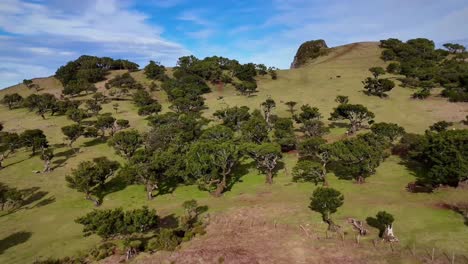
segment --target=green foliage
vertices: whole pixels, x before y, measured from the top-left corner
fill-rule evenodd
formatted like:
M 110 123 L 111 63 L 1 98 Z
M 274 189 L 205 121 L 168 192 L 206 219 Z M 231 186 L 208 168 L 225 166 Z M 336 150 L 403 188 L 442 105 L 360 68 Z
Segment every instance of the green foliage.
M 64 87 L 71 82 L 78 80 L 82 80 L 86 81 L 90 83 L 94 83 L 103 80 L 108 70 L 125 69 L 130 70 L 134 70 L 138 69 L 138 65 L 132 62 L 125 60 L 114 60 L 110 58 L 106 57 L 101 58 L 92 56 L 83 55 L 76 60 L 68 62 L 66 65 L 60 67 L 56 72 L 55 77 L 60 80 Z
M 114 255 L 114 252 L 117 246 L 114 243 L 110 242 L 105 242 L 90 250 L 89 255 L 93 257 L 94 259 L 99 261 L 108 257 Z
M 217 110 L 213 115 L 217 118 L 221 120 L 222 120 L 224 126 L 226 126 L 236 131 L 240 129 L 244 122 L 248 121 L 250 118 L 249 108 L 245 106 L 240 106 L 242 107 L 234 106 L 236 107 L 226 108 L 221 110 Z
M 123 73 L 125 74 L 115 76 L 113 79 L 109 80 L 106 84 L 106 88 L 108 89 L 113 88 L 134 90 L 139 90 L 143 89 L 143 86 L 139 83 L 128 73 Z
M 337 102 L 339 104 L 348 104 L 349 102 L 349 97 L 347 96 L 342 95 L 338 95 L 337 97 L 336 95 L 335 102 Z
M 273 184 L 273 175 L 277 167 L 279 162 L 282 157 L 281 146 L 275 143 L 263 143 L 261 144 L 248 144 L 245 148 L 247 152 L 256 162 L 257 168 L 262 172 L 266 174 L 265 182 L 269 184 Z
M 431 131 L 438 132 L 447 131 L 449 127 L 453 125 L 453 123 L 451 122 L 443 121 L 439 121 L 430 126 L 429 129 Z
M 75 80 L 72 80 L 65 84 L 62 92 L 64 95 L 77 96 L 84 92 L 88 93 L 89 92 L 94 92 L 98 91 L 94 84 L 85 79 L 79 79 Z
M 238 92 L 243 95 L 248 97 L 257 92 L 257 86 L 256 82 L 250 81 L 244 81 L 236 83 L 235 82 L 235 87 Z
M 369 70 L 372 74 L 374 78 L 374 79 L 378 79 L 379 76 L 385 74 L 385 70 L 381 67 L 371 67 Z
M 87 110 L 91 112 L 94 116 L 97 116 L 102 109 L 102 107 L 100 103 L 96 100 L 92 99 L 88 100 L 86 100 L 86 102 Z
M 376 123 L 372 125 L 371 130 L 373 133 L 379 136 L 386 138 L 391 142 L 395 141 L 396 140 L 404 134 L 405 132 L 404 128 L 399 126 L 399 125 L 392 123 L 388 123 L 382 122 L 380 123 Z
M 381 79 L 367 77 L 365 81 L 363 81 L 365 92 L 368 95 L 373 95 L 381 97 L 385 97 L 389 96 L 385 93 L 390 91 L 395 87 L 395 83 L 392 81 L 388 79 Z
M 466 50 L 466 48 L 462 45 L 454 43 L 447 43 L 442 45 L 450 52 L 454 54 L 459 53 L 464 53 Z
M 293 101 L 289 101 L 284 104 L 288 107 L 288 109 L 292 116 L 294 116 L 295 108 L 295 107 L 297 104 L 297 102 Z
M 346 120 L 350 121 L 351 125 L 350 133 L 354 133 L 362 128 L 366 123 L 369 124 L 373 119 L 376 116 L 364 106 L 360 104 L 340 104 L 338 107 L 334 108 L 334 110 L 331 114 L 330 120 L 334 121 L 337 120 Z
M 444 45 L 450 51 L 436 50 L 434 42 L 427 39 L 418 38 L 409 40 L 405 43 L 395 39 L 381 40 L 381 47 L 385 48 L 381 56 L 384 57 L 388 54 L 394 54 L 394 60 L 398 61 L 400 65 L 399 73 L 413 80 L 417 83 L 419 81 L 428 81 L 439 84 L 445 88 L 441 95 L 449 98 L 450 101 L 468 101 L 468 89 L 464 82 L 468 75 L 468 63 L 464 58 L 460 59 L 459 56 L 463 57 L 465 50 L 462 45 L 449 43 Z M 428 91 L 423 91 L 412 98 L 424 98 Z M 456 54 L 458 56 L 448 57 L 449 52 Z M 395 64 L 394 68 L 395 74 L 398 67 Z M 420 87 L 424 89 L 430 87 Z
M 217 142 L 219 141 L 200 140 L 191 145 L 186 157 L 186 165 L 188 171 L 197 182 L 202 190 L 211 190 L 215 187 L 213 194 L 215 196 L 220 196 L 227 186 L 233 182 L 232 171 L 238 162 L 241 156 L 238 145 L 231 141 Z
M 95 128 L 101 131 L 101 137 L 105 137 L 106 131 L 110 131 L 110 135 L 113 135 L 114 124 L 116 120 L 112 115 L 108 114 L 104 114 L 98 116 L 95 123 L 94 124 Z
M 386 71 L 389 73 L 395 74 L 399 74 L 401 70 L 401 68 L 400 63 L 396 62 L 393 62 L 391 63 L 387 66 Z
M 83 135 L 84 131 L 84 127 L 78 124 L 73 124 L 71 125 L 62 127 L 61 129 L 63 134 L 66 136 L 69 141 L 69 146 L 72 147 L 72 145 L 79 137 Z
M 18 208 L 22 205 L 23 201 L 23 195 L 20 191 L 15 188 L 12 188 L 2 183 L 0 183 L 0 210 L 3 211 L 12 211 Z
M 326 144 L 326 140 L 322 138 L 318 137 L 310 137 L 301 141 L 298 146 L 299 156 L 301 160 L 315 160 L 319 154 L 322 150 L 322 145 Z
M 68 118 L 69 119 L 79 124 L 81 124 L 83 120 L 89 117 L 88 113 L 85 110 L 77 108 L 69 108 L 71 109 L 67 110 L 66 115 Z
M 159 251 L 163 250 L 168 251 L 172 251 L 176 249 L 178 245 L 182 242 L 181 238 L 176 235 L 172 229 L 162 229 L 158 232 L 157 232 L 155 236 L 149 240 L 146 249 L 150 251 Z
M 280 145 L 282 151 L 290 151 L 295 149 L 296 147 L 296 141 L 297 141 L 294 133 L 294 129 L 292 120 L 289 118 L 277 118 L 274 123 L 274 131 L 273 135 L 274 141 Z
M 318 187 L 314 191 L 311 197 L 311 201 L 309 207 L 312 210 L 317 212 L 321 214 L 324 221 L 327 222 L 331 219 L 330 215 L 336 212 L 338 208 L 342 206 L 344 201 L 344 197 L 339 191 L 332 188 Z
M 166 78 L 165 72 L 166 70 L 164 66 L 159 63 L 150 60 L 149 64 L 144 68 L 144 72 L 146 76 L 148 79 L 164 81 L 167 77 Z
M 33 129 L 31 130 L 27 130 L 23 131 L 20 135 L 20 139 L 21 145 L 25 146 L 26 147 L 31 148 L 32 152 L 32 155 L 35 155 L 37 149 L 44 149 L 48 147 L 48 142 L 46 137 L 43 131 L 38 129 Z
M 374 219 L 374 217 L 370 217 L 366 218 L 366 220 L 367 224 L 378 229 L 379 231 L 379 237 L 383 237 L 385 230 L 387 227 L 392 225 L 394 221 L 394 217 L 390 214 L 385 211 L 379 211 L 376 216 Z
M 10 94 L 5 94 L 1 102 L 2 104 L 7 105 L 10 110 L 11 110 L 20 106 L 24 98 L 17 93 L 14 93 Z
M 328 149 L 333 162 L 333 170 L 338 177 L 346 179 L 354 179 L 359 183 L 363 183 L 365 178 L 374 174 L 376 169 L 386 156 L 384 150 L 388 148 L 388 143 L 380 136 L 373 134 L 364 134 L 352 139 L 342 141 L 338 141 L 330 144 Z
M 425 134 L 424 139 L 419 141 L 412 149 L 412 158 L 421 163 L 427 171 L 427 173 L 420 175 L 418 181 L 435 186 L 442 185 L 457 186 L 461 182 L 468 179 L 468 130 L 452 130 L 442 131 L 438 133 L 429 132 Z
M 120 166 L 118 162 L 108 160 L 106 157 L 100 157 L 93 159 L 93 161 L 86 161 L 79 163 L 77 168 L 72 170 L 71 174 L 66 176 L 65 178 L 68 184 L 68 187 L 76 190 L 85 194 L 86 195 L 86 199 L 91 200 L 97 205 L 100 205 L 100 200 L 94 199 L 91 195 L 94 190 L 98 185 L 102 188 L 104 185 L 107 179 L 111 177 Z
M 267 123 L 261 114 L 259 110 L 254 110 L 249 120 L 248 120 L 242 124 L 241 129 L 242 135 L 245 140 L 259 144 L 263 142 L 268 141 L 268 136 L 269 128 Z
M 324 182 L 325 175 L 323 170 L 322 165 L 316 162 L 308 160 L 300 160 L 295 166 L 292 171 L 293 179 L 293 181 L 298 182 L 312 182 L 316 184 L 320 182 Z
M 215 125 L 204 130 L 200 138 L 200 139 L 205 140 L 209 140 L 222 142 L 225 141 L 232 140 L 234 136 L 234 132 L 229 127 L 222 125 Z
M 135 233 L 145 233 L 158 227 L 159 218 L 157 215 L 155 210 L 150 210 L 146 207 L 129 211 L 124 211 L 120 208 L 103 210 L 94 210 L 86 215 L 75 220 L 75 222 L 84 226 L 83 231 L 85 236 L 95 234 L 103 238 L 108 238 L 123 235 L 127 235 Z
M 414 93 L 412 94 L 412 98 L 414 99 L 418 99 L 422 100 L 428 98 L 430 95 L 431 94 L 429 89 L 421 88 L 423 89 L 420 89 Z
M 107 143 L 115 149 L 117 154 L 119 154 L 128 159 L 132 157 L 136 151 L 142 144 L 142 140 L 141 136 L 138 131 L 134 130 L 127 131 L 121 131 L 115 134 L 112 139 Z
M 294 115 L 294 118 L 297 123 L 302 125 L 300 129 L 306 136 L 311 137 L 319 137 L 325 134 L 328 130 L 324 124 L 321 120 L 322 116 L 320 113 L 318 108 L 307 105 L 301 106 L 301 111 L 298 115 Z

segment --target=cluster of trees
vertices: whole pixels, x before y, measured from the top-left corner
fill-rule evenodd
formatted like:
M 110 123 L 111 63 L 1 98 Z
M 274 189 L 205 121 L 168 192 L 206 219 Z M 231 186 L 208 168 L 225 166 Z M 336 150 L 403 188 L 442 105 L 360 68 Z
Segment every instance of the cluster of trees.
M 381 97 L 385 97 L 389 96 L 385 93 L 390 91 L 395 87 L 395 83 L 392 81 L 386 78 L 379 78 L 380 75 L 385 74 L 385 70 L 381 67 L 373 67 L 368 70 L 372 73 L 373 77 L 374 78 L 370 77 L 366 78 L 363 82 L 366 95 L 372 95 Z
M 327 187 L 317 187 L 314 191 L 310 199 L 311 200 L 308 208 L 321 214 L 323 221 L 328 224 L 327 231 L 342 233 L 341 226 L 337 225 L 332 219 L 331 215 L 337 212 L 338 208 L 342 206 L 344 202 L 344 197 L 342 193 L 335 189 Z M 376 214 L 376 217 L 368 217 L 366 221 L 368 225 L 376 228 L 379 232 L 379 237 L 388 242 L 393 242 L 398 241 L 393 232 L 393 227 L 394 217 L 385 211 L 381 211 Z M 359 235 L 366 235 L 367 231 L 363 228 L 361 222 L 359 225 L 355 225 L 359 230 Z
M 423 99 L 430 95 L 430 89 L 438 85 L 445 88 L 442 95 L 448 97 L 450 101 L 459 101 L 464 102 L 468 101 L 468 63 L 466 60 L 468 53 L 463 45 L 450 43 L 444 44 L 444 47 L 448 50 L 440 49 L 436 49 L 433 41 L 423 38 L 413 39 L 403 42 L 397 39 L 390 38 L 386 40 L 381 40 L 381 47 L 385 49 L 382 53 L 382 58 L 386 61 L 395 61 L 388 65 L 387 70 L 388 72 L 406 75 L 401 80 L 404 86 L 419 88 L 412 98 Z
M 83 92 L 94 92 L 98 89 L 93 84 L 99 81 L 102 81 L 109 70 L 125 69 L 130 71 L 137 70 L 139 66 L 138 64 L 125 60 L 117 60 L 107 57 L 100 58 L 99 57 L 83 55 L 76 60 L 68 62 L 66 65 L 62 66 L 56 71 L 55 76 L 62 84 L 64 88 L 63 94 L 66 95 L 76 96 Z
M 164 66 L 157 62 L 155 62 L 151 60 L 148 65 L 144 68 L 144 72 L 147 78 L 153 80 L 165 81 L 168 78 L 166 74 L 165 73 L 166 70 Z
M 36 129 L 32 129 L 30 130 L 26 130 L 19 134 L 14 132 L 0 131 L 0 169 L 4 168 L 3 167 L 2 162 L 18 150 L 24 147 L 30 149 L 32 153 L 32 156 L 36 155 L 37 151 L 40 150 L 41 158 L 44 162 L 44 172 L 48 172 L 51 170 L 50 166 L 50 162 L 53 157 L 53 152 L 49 145 L 46 137 L 42 130 Z
M 253 63 L 241 64 L 236 60 L 232 60 L 227 58 L 215 56 L 211 57 L 207 57 L 201 60 L 193 56 L 187 56 L 179 58 L 174 74 L 174 76 L 178 79 L 185 75 L 195 75 L 207 81 L 214 83 L 232 83 L 241 94 L 248 96 L 256 92 L 257 86 L 255 76 L 259 75 L 262 76 L 270 74 L 272 79 L 277 79 L 276 69 L 271 67 L 267 68 L 264 64 L 255 64 Z
M 71 116 L 80 113 L 83 115 L 82 119 L 90 115 L 97 116 L 102 109 L 101 104 L 107 102 L 107 98 L 101 93 L 97 93 L 93 94 L 92 98 L 85 101 L 85 109 L 78 109 L 83 102 L 84 101 L 70 100 L 66 98 L 62 100 L 57 99 L 54 95 L 48 93 L 38 94 L 32 94 L 25 98 L 16 93 L 5 95 L 1 102 L 10 109 L 14 109 L 23 107 L 28 109 L 29 111 L 33 111 L 44 119 L 46 119 L 46 114 L 50 113 L 50 116 L 59 115 L 64 115 Z
M 423 135 L 410 134 L 403 137 L 398 147 L 398 152 L 407 154 L 403 156 L 420 164 L 425 172 L 417 174 L 417 184 L 432 187 L 437 187 L 443 185 L 456 187 L 461 183 L 468 180 L 468 130 L 464 129 L 447 130 L 450 123 L 442 121 L 435 124 Z
M 115 254 L 116 251 L 124 252 L 127 261 L 133 258 L 140 252 L 173 251 L 183 242 L 191 240 L 195 236 L 205 234 L 205 224 L 199 216 L 208 210 L 208 206 L 199 206 L 196 200 L 188 200 L 183 203 L 184 214 L 178 217 L 172 217 L 172 215 L 162 218 L 158 215 L 154 209 L 150 209 L 145 206 L 139 209 L 125 211 L 121 208 L 102 210 L 95 210 L 83 216 L 76 219 L 75 222 L 82 225 L 84 236 L 97 235 L 102 238 L 102 242 L 87 252 L 86 254 L 82 254 L 78 257 L 67 257 L 60 259 L 54 259 L 36 260 L 34 264 L 67 263 L 85 263 L 99 261 Z M 2 194 L 2 189 L 0 186 L 0 199 Z M 167 225 L 168 218 L 172 223 Z
M 139 65 L 135 63 L 131 62 L 127 60 L 115 60 L 111 58 L 107 57 L 99 57 L 93 56 L 83 55 L 74 61 L 71 61 L 57 69 L 55 76 L 63 85 L 65 87 L 71 82 L 84 81 L 82 82 L 94 83 L 103 80 L 106 74 L 110 70 L 121 70 L 123 69 L 132 71 L 138 69 Z

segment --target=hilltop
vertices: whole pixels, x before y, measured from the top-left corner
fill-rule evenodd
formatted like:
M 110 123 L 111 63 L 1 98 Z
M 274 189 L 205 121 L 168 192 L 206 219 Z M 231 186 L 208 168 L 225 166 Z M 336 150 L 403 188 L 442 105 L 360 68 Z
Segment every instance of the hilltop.
M 154 254 L 143 253 L 135 259 L 135 263 L 154 263 L 174 260 L 178 263 L 190 263 L 195 259 L 208 262 L 243 263 L 329 263 L 422 263 L 428 249 L 437 247 L 437 261 L 445 261 L 444 254 L 455 254 L 460 262 L 468 247 L 468 232 L 462 215 L 447 208 L 446 204 L 455 204 L 468 200 L 466 187 L 437 189 L 432 193 L 409 193 L 406 188 L 409 183 L 414 182 L 419 171 L 413 170 L 404 159 L 396 155 L 389 155 L 363 185 L 339 178 L 332 171 L 327 174 L 329 185 L 343 193 L 346 201 L 333 218 L 344 228 L 346 236 L 326 239 L 326 226 L 318 213 L 309 210 L 310 195 L 318 186 L 310 182 L 292 182 L 292 170 L 298 161 L 298 150 L 285 151 L 273 185 L 265 185 L 264 175 L 258 171 L 252 159 L 242 159 L 234 172 L 238 180 L 218 199 L 194 184 L 181 184 L 171 192 L 156 195 L 153 200 L 147 200 L 145 186 L 141 184 L 126 184 L 118 181 L 116 176 L 107 181 L 102 204 L 99 209 L 123 208 L 135 209 L 145 205 L 156 210 L 159 215 L 168 221 L 187 212 L 180 207 L 185 200 L 196 199 L 199 205 L 208 205 L 208 212 L 203 215 L 208 223 L 206 234 L 184 243 L 174 252 L 160 251 Z M 274 112 L 278 117 L 291 118 L 286 102 L 295 101 L 298 107 L 307 104 L 318 108 L 330 130 L 323 138 L 330 143 L 347 138 L 348 124 L 327 120 L 338 103 L 334 101 L 337 95 L 348 96 L 350 103 L 364 105 L 375 114 L 375 122 L 389 122 L 401 125 L 407 132 L 422 134 L 436 121 L 450 121 L 454 123 L 451 128 L 467 128 L 463 121 L 468 114 L 468 103 L 450 102 L 440 95 L 442 88 L 434 88 L 425 100 L 411 99 L 414 89 L 403 87 L 398 79 L 401 75 L 385 73 L 383 77 L 396 81 L 396 86 L 385 99 L 364 94 L 362 81 L 371 76 L 368 70 L 372 67 L 385 67 L 389 64 L 381 59 L 382 49 L 377 42 L 360 42 L 332 48 L 319 44 L 327 51 L 303 60 L 292 69 L 276 70 L 277 80 L 268 75 L 255 76 L 258 92 L 251 96 L 241 96 L 233 83 L 207 82 L 211 92 L 202 94 L 206 108 L 202 110 L 202 116 L 212 119 L 215 112 L 227 107 L 246 106 L 254 111 L 269 97 L 277 102 Z M 75 255 L 79 252 L 88 252 L 100 242 L 98 235 L 83 237 L 82 226 L 73 220 L 95 209 L 93 204 L 84 199 L 84 194 L 69 188 L 65 179 L 80 162 L 103 156 L 126 165 L 126 158 L 115 153 L 115 149 L 99 139 L 79 138 L 74 144 L 76 151 L 66 146 L 61 127 L 75 123 L 63 115 L 42 117 L 22 108 L 11 110 L 1 104 L 0 119 L 6 132 L 19 132 L 29 129 L 42 129 L 54 151 L 53 171 L 49 173 L 33 173 L 43 168 L 43 162 L 38 155 L 30 157 L 30 151 L 21 149 L 4 161 L 4 169 L 0 170 L 0 181 L 20 189 L 34 189 L 33 193 L 21 210 L 0 216 L 0 263 L 29 263 L 37 259 L 56 258 Z M 369 227 L 370 235 L 362 238 L 360 246 L 355 244 L 355 231 L 347 221 L 350 217 L 363 220 L 383 210 L 390 212 L 395 216 L 395 229 L 400 242 L 394 249 L 377 239 L 378 230 Z M 131 99 L 125 98 L 102 104 L 101 113 L 111 113 L 115 118 L 128 120 L 131 128 L 143 133 L 152 131 L 148 120 L 138 114 L 139 109 Z M 50 93 L 59 98 L 64 86 L 54 76 L 31 80 L 40 87 L 37 92 L 22 84 L 0 90 L 0 98 L 7 94 L 17 93 L 24 97 L 29 95 Z M 164 81 L 147 79 L 142 69 L 128 72 L 162 107 L 161 114 L 172 112 L 170 95 L 162 88 Z M 97 91 L 112 98 L 105 83 L 128 70 L 110 70 L 103 80 L 95 84 Z M 84 100 L 92 98 L 90 94 L 80 94 L 71 100 Z M 175 69 L 166 68 L 166 75 L 173 79 Z M 203 130 L 221 122 L 213 121 L 203 125 Z M 116 263 L 120 258 L 111 256 L 105 263 Z M 151 91 L 148 87 L 154 82 L 159 89 Z M 120 105 L 116 112 L 112 106 L 116 101 Z M 92 123 L 97 117 L 91 117 L 84 122 Z M 296 133 L 301 140 L 305 137 Z

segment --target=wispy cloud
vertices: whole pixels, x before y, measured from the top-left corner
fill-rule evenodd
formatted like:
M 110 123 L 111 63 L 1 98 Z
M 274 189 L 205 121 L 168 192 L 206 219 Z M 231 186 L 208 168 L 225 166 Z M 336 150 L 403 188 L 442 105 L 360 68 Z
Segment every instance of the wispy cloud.
M 174 62 L 178 57 L 190 53 L 182 45 L 168 40 L 162 37 L 163 28 L 148 22 L 150 17 L 143 13 L 130 9 L 129 1 L 105 0 L 88 1 L 84 0 L 78 8 L 77 0 L 72 2 L 66 1 L 61 2 L 59 8 L 49 5 L 44 1 L 28 2 L 24 0 L 3 0 L 0 4 L 0 30 L 9 33 L 10 48 L 13 53 L 29 52 L 37 56 L 43 56 L 41 61 L 45 66 L 49 61 L 49 56 L 77 56 L 78 52 L 89 53 L 103 52 L 96 55 L 111 55 L 121 57 L 137 57 L 142 58 L 141 64 L 152 58 L 169 64 Z M 9 64 L 12 72 L 22 73 L 26 76 L 32 77 L 26 66 L 31 66 L 31 61 L 25 59 L 24 64 Z M 72 4 L 83 12 L 68 12 Z M 0 87 L 11 83 L 0 79 Z M 50 74 L 55 70 L 51 65 L 47 65 Z M 25 46 L 24 42 L 31 42 L 32 46 Z M 77 50 L 67 50 L 71 47 Z M 155 59 L 155 54 L 161 57 Z M 83 47 L 89 48 L 83 51 Z M 23 54 L 18 54 L 19 58 Z

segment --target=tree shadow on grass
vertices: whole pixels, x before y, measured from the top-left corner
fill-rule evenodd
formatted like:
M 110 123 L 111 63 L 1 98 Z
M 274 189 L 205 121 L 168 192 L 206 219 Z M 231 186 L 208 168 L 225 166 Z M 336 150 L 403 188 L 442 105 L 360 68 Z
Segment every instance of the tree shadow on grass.
M 8 164 L 2 167 L 5 168 L 16 165 L 17 164 L 21 163 L 31 158 L 32 157 L 29 157 L 24 159 Z
M 178 182 L 176 178 L 172 179 L 174 180 L 166 181 L 164 181 L 158 184 L 157 194 L 153 196 L 155 197 L 167 194 L 172 194 L 175 190 L 177 187 L 179 182 Z
M 101 204 L 106 195 L 107 196 L 112 193 L 120 191 L 124 189 L 129 185 L 127 180 L 122 177 L 116 176 L 112 178 L 112 179 L 105 183 L 103 187 L 101 188 L 98 187 L 96 191 L 96 196 L 100 202 Z
M 43 198 L 50 192 L 44 191 L 40 191 L 40 187 L 31 187 L 31 188 L 19 190 L 20 193 L 22 197 L 22 200 L 19 205 L 6 209 L 6 213 L 1 215 L 2 217 L 8 215 L 12 214 L 23 209 L 30 209 L 42 207 L 52 203 L 55 202 L 55 197 L 51 197 L 44 199 Z M 28 206 L 38 201 L 41 201 L 36 204 L 37 205 L 32 206 Z
M 179 219 L 175 214 L 171 214 L 164 217 L 160 218 L 159 222 L 159 226 L 162 228 L 177 228 L 179 225 Z
M 29 232 L 21 231 L 20 232 L 16 232 L 0 240 L 0 254 L 3 254 L 6 250 L 10 248 L 26 242 L 28 240 L 29 240 L 33 233 Z
M 51 163 L 55 165 L 52 168 L 52 170 L 57 168 L 62 167 L 65 165 L 67 160 L 76 155 L 76 153 L 78 153 L 80 149 L 78 148 L 72 148 L 74 149 L 69 149 L 65 151 L 57 153 L 54 155 L 54 159 L 56 159 Z
M 424 179 L 428 172 L 421 164 L 416 161 L 406 158 L 407 159 L 402 159 L 402 161 L 398 164 L 405 166 L 410 172 L 411 176 L 415 177 L 417 179 L 413 182 L 409 182 L 407 186 L 407 190 L 414 193 L 429 193 L 433 192 L 434 188 L 433 186 L 424 183 Z
M 329 126 L 329 128 L 349 128 L 350 126 L 350 124 L 349 123 L 341 122 L 331 122 Z
M 108 138 L 102 138 L 98 137 L 100 138 L 96 138 L 86 142 L 83 145 L 86 147 L 91 147 L 106 143 L 107 139 Z
M 232 187 L 238 182 L 242 182 L 242 177 L 246 175 L 249 171 L 250 168 L 255 167 L 255 160 L 254 162 L 253 160 L 248 163 L 242 163 L 235 167 L 232 173 L 232 179 L 231 179 L 223 192 L 224 193 L 230 191 L 231 191 Z

